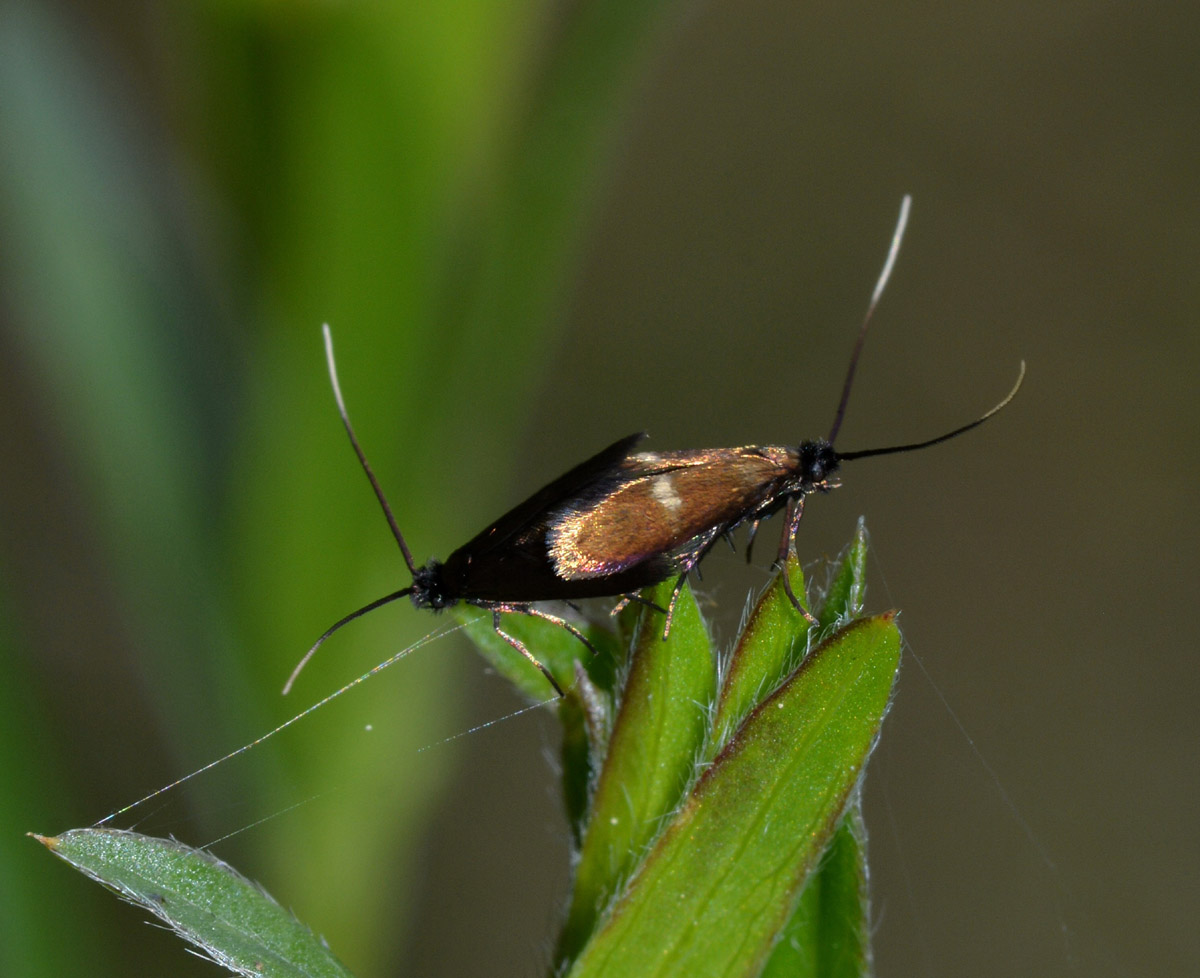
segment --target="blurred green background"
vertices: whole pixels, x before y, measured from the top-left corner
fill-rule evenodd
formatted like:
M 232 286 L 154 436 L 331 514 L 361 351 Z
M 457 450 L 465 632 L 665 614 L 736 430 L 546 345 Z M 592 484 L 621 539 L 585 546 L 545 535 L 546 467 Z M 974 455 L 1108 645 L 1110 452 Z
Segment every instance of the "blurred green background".
M 656 449 L 794 441 L 826 432 L 846 359 L 904 192 L 916 198 L 909 235 L 865 354 L 840 447 L 848 450 L 927 437 L 972 418 L 1007 390 L 1023 357 L 1031 372 L 1019 400 L 984 430 L 928 453 L 847 466 L 844 489 L 809 506 L 799 541 L 806 560 L 835 552 L 864 512 L 874 538 L 872 610 L 896 606 L 911 650 L 867 787 L 879 975 L 1188 975 L 1200 972 L 1200 798 L 1195 757 L 1197 528 L 1200 199 L 1200 10 L 1189 5 L 572 2 L 83 4 L 6 0 L 0 11 L 0 969 L 5 975 L 215 974 L 176 942 L 20 835 L 84 825 L 258 735 L 434 627 L 406 606 L 379 612 L 329 643 L 285 701 L 278 687 L 310 641 L 342 613 L 408 581 L 336 418 L 321 359 L 319 324 L 333 323 L 348 406 L 418 558 L 446 554 L 526 494 L 617 436 L 648 427 Z M 518 702 L 457 637 L 441 640 L 269 743 L 127 816 L 120 824 L 213 847 L 311 924 L 358 975 L 524 975 L 544 972 L 565 894 L 567 837 L 556 792 L 553 718 L 532 714 L 424 751 L 420 749 L 515 708 Z M 718 549 L 703 568 L 718 635 L 727 638 L 766 567 Z

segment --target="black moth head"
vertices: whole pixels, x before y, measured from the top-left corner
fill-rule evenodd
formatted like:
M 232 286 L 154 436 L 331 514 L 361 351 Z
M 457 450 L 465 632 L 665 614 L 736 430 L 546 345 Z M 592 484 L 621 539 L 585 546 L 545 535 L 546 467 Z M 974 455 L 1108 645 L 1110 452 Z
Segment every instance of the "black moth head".
M 798 451 L 800 456 L 799 473 L 805 485 L 819 487 L 839 468 L 840 460 L 832 445 L 823 439 L 802 442 Z
M 457 604 L 457 599 L 446 594 L 443 581 L 442 564 L 435 560 L 431 560 L 424 566 L 414 570 L 410 599 L 415 607 L 439 610 Z

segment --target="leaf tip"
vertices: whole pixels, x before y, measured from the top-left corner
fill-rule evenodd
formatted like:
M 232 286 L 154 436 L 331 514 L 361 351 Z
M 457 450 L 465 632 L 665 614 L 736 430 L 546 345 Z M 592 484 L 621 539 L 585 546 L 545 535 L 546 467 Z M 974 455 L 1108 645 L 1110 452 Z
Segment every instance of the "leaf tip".
M 26 836 L 34 839 L 43 845 L 49 850 L 54 851 L 58 848 L 60 840 L 56 837 L 49 837 L 43 836 L 34 832 L 27 832 Z

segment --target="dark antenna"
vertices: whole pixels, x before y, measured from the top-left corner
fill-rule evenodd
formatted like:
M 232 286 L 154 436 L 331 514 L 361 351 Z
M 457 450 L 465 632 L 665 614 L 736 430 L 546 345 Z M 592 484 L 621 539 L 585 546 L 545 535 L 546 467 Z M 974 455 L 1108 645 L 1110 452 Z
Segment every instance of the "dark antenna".
M 1017 381 L 1008 394 L 997 404 L 976 420 L 942 435 L 925 441 L 903 445 L 845 453 L 836 453 L 839 461 L 858 459 L 868 457 L 914 451 L 935 445 L 960 435 L 982 424 L 1010 403 L 1022 385 L 1026 369 L 1025 361 L 1021 360 Z
M 282 695 L 287 695 L 301 671 L 323 643 L 337 631 L 350 622 L 365 614 L 391 602 L 408 595 L 413 589 L 409 586 L 374 601 L 345 616 L 327 629 L 310 648 L 294 668 L 282 690 Z
M 340 416 L 352 446 L 379 502 L 393 534 L 400 548 L 410 573 L 415 575 L 416 567 L 410 551 L 399 528 L 389 504 L 375 475 L 357 439 L 346 409 L 338 380 L 330 327 L 324 323 L 323 331 L 329 374 L 335 398 Z
M 415 575 L 416 569 L 414 561 L 380 485 L 359 443 L 349 418 L 339 384 L 330 328 L 328 324 L 323 324 L 323 332 L 329 375 L 339 414 L 354 450 L 378 500 L 411 574 Z M 338 620 L 324 632 L 302 658 L 293 670 L 282 690 L 283 696 L 288 694 L 299 674 L 324 642 L 348 623 L 367 613 L 410 594 L 412 590 L 411 585 L 372 602 Z
M 875 288 L 855 343 L 843 386 L 834 421 L 827 439 L 828 443 L 833 444 L 843 421 L 857 366 L 872 316 L 887 283 L 896 260 L 905 231 L 911 205 L 911 195 L 905 195 L 902 201 L 900 212 L 886 261 Z

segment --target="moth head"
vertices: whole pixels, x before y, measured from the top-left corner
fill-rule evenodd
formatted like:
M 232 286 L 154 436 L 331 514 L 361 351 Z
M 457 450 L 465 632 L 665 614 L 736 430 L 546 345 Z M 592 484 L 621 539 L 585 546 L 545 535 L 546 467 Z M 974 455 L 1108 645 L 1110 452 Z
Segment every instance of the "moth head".
M 839 456 L 829 442 L 823 439 L 804 441 L 799 447 L 799 474 L 805 487 L 818 488 L 823 487 L 830 476 L 838 470 L 840 461 Z
M 456 604 L 457 600 L 446 593 L 442 569 L 443 565 L 437 560 L 430 560 L 427 564 L 416 569 L 413 573 L 411 600 L 415 607 L 439 610 Z

